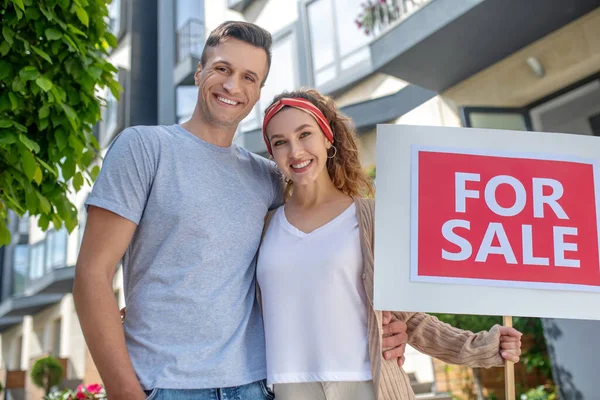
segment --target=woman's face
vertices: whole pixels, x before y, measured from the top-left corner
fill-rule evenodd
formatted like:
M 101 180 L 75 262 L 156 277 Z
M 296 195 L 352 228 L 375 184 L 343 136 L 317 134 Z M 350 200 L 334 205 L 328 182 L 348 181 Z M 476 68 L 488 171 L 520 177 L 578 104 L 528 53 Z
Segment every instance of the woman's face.
M 327 152 L 331 145 L 323 133 L 315 119 L 310 114 L 295 108 L 287 107 L 278 112 L 269 122 L 266 128 L 267 132 L 267 137 L 271 146 L 273 157 L 281 172 L 289 179 L 293 181 L 295 186 L 311 184 L 321 178 L 330 179 L 326 168 Z

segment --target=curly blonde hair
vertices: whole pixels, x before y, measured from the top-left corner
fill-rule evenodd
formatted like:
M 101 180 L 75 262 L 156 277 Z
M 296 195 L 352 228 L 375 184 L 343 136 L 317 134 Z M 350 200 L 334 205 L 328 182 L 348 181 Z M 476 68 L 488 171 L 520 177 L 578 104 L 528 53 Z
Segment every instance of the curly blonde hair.
M 351 119 L 340 112 L 332 98 L 323 95 L 315 89 L 301 89 L 294 91 L 281 93 L 274 98 L 270 105 L 284 98 L 301 98 L 309 101 L 317 107 L 324 115 L 333 131 L 334 136 L 335 156 L 327 160 L 326 166 L 330 177 L 335 186 L 344 193 L 352 197 L 374 197 L 374 192 L 371 181 L 363 169 L 360 160 L 355 129 Z M 286 201 L 290 198 L 293 191 L 293 181 L 285 179 L 284 200 Z

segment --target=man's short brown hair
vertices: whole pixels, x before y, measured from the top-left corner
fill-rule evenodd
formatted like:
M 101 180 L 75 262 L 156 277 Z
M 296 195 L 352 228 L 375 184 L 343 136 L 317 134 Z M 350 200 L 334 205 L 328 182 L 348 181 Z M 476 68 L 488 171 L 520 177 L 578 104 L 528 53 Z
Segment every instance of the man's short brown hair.
M 207 49 L 216 47 L 225 39 L 229 37 L 245 42 L 258 48 L 262 48 L 265 52 L 267 56 L 267 72 L 263 80 L 262 85 L 266 81 L 270 68 L 272 55 L 271 51 L 272 43 L 272 37 L 270 33 L 257 25 L 251 23 L 240 21 L 228 21 L 221 24 L 211 32 L 206 42 L 202 52 L 200 61 L 203 67 L 207 60 Z

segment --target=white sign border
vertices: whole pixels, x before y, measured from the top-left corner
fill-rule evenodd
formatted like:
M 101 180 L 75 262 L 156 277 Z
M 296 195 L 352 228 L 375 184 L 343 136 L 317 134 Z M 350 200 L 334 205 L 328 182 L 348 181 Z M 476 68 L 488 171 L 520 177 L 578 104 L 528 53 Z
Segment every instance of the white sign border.
M 463 148 L 458 149 L 450 147 L 411 144 L 411 201 L 410 224 L 411 228 L 410 259 L 410 281 L 418 282 L 498 287 L 507 287 L 529 289 L 600 292 L 600 286 L 543 282 L 522 282 L 476 278 L 467 278 L 424 276 L 418 274 L 418 222 L 419 176 L 418 159 L 419 153 L 430 153 L 435 152 L 451 154 L 486 156 L 491 157 L 528 159 L 537 160 L 570 162 L 592 166 L 593 172 L 594 188 L 596 204 L 596 225 L 598 245 L 598 254 L 600 255 L 600 192 L 599 180 L 600 174 L 599 164 L 597 160 L 571 155 L 558 155 L 554 154 L 485 149 Z M 597 268 L 600 270 L 600 260 Z

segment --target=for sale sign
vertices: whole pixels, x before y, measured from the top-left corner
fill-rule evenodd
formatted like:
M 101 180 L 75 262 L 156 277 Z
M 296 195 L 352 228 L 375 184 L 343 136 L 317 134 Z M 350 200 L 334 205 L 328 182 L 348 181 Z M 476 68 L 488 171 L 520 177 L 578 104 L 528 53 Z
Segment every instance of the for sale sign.
M 375 214 L 375 254 L 374 303 L 376 309 L 383 310 L 586 319 L 600 320 L 600 236 L 599 232 L 600 194 L 600 138 L 581 135 L 461 128 L 391 125 L 377 125 L 377 188 Z
M 412 153 L 413 180 L 411 224 L 415 231 L 412 240 L 411 280 L 426 282 L 446 282 L 491 285 L 508 285 L 525 288 L 572 289 L 574 285 L 583 290 L 600 290 L 599 241 L 595 192 L 596 186 L 593 161 L 585 161 L 551 155 L 541 156 L 510 154 L 501 151 L 453 150 L 414 146 Z

